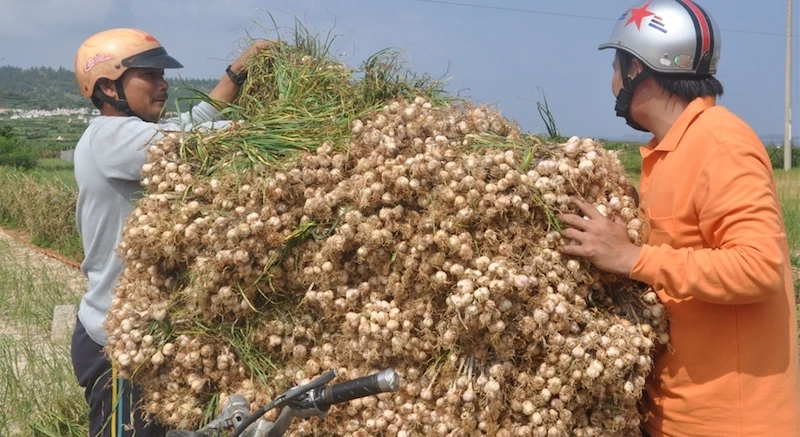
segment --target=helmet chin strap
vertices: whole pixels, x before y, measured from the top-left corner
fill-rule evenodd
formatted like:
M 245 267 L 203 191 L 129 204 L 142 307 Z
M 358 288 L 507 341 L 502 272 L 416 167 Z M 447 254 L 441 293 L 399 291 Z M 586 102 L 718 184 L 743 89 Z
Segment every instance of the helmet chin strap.
M 125 98 L 125 94 L 122 86 L 119 81 L 115 81 L 114 84 L 119 98 L 116 100 L 105 94 L 98 88 L 94 95 L 103 101 L 108 103 L 118 111 L 128 116 L 134 116 L 139 118 L 143 118 L 132 110 Z
M 633 120 L 630 111 L 630 105 L 635 89 L 649 74 L 645 71 L 641 72 L 633 78 L 628 77 L 627 66 L 625 62 L 620 62 L 620 73 L 623 80 L 623 85 L 617 96 L 615 107 L 616 115 L 625 119 L 627 124 L 634 129 L 644 132 L 650 132 L 648 130 Z

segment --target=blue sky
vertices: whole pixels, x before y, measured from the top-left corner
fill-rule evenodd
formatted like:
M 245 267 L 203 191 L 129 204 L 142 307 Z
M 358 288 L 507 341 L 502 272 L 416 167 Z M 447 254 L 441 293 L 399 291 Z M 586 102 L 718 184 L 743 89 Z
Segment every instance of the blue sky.
M 412 70 L 450 78 L 448 88 L 476 102 L 493 104 L 505 115 L 519 122 L 526 131 L 544 131 L 535 105 L 543 88 L 562 134 L 608 138 L 636 134 L 613 114 L 614 99 L 610 87 L 612 53 L 595 49 L 607 38 L 617 17 L 636 2 L 628 0 L 456 0 L 452 3 L 489 6 L 497 9 L 413 0 L 0 0 L 0 65 L 72 67 L 75 51 L 84 38 L 101 29 L 120 26 L 138 27 L 152 32 L 185 67 L 180 74 L 186 77 L 217 78 L 236 55 L 248 33 L 255 37 L 275 37 L 268 10 L 280 26 L 292 26 L 295 16 L 315 32 L 336 34 L 334 47 L 341 60 L 353 66 L 384 47 L 401 48 Z M 720 102 L 747 120 L 760 135 L 783 134 L 786 1 L 780 0 L 696 0 L 710 12 L 722 29 L 722 55 L 718 76 L 727 90 Z M 800 134 L 800 28 L 796 0 L 794 4 L 793 86 L 794 136 Z

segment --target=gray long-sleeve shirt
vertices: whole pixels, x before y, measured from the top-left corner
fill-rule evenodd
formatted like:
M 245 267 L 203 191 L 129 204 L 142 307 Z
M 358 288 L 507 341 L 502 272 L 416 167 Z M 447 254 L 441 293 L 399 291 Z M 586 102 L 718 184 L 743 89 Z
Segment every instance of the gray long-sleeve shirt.
M 141 170 L 146 161 L 147 148 L 163 136 L 162 130 L 186 130 L 197 125 L 207 125 L 212 128 L 218 128 L 229 124 L 224 121 L 212 121 L 219 114 L 211 104 L 203 102 L 194 107 L 191 112 L 182 113 L 179 117 L 162 121 L 158 124 L 144 121 L 136 117 L 100 116 L 91 120 L 86 130 L 78 142 L 74 154 L 74 170 L 79 190 L 76 212 L 77 227 L 83 243 L 84 257 L 81 268 L 89 283 L 88 289 L 82 297 L 78 311 L 78 317 L 90 337 L 101 346 L 107 343 L 107 335 L 103 328 L 112 300 L 112 294 L 124 266 L 116 252 L 127 217 L 133 209 L 133 203 L 141 197 L 143 188 L 140 184 Z

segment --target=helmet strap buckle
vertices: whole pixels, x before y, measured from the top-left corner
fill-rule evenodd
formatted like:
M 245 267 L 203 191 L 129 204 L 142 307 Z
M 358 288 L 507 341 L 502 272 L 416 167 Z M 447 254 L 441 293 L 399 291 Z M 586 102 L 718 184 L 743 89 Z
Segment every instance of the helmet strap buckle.
M 118 99 L 113 103 L 116 110 L 125 114 L 129 116 L 138 116 L 130 107 L 127 101 L 121 82 L 118 79 L 115 83 Z

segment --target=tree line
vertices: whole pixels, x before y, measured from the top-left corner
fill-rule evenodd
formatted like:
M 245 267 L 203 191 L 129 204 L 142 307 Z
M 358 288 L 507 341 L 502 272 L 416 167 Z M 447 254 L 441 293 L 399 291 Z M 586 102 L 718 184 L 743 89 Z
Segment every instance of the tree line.
M 65 68 L 35 67 L 24 69 L 12 66 L 1 66 L 0 71 L 0 108 L 34 110 L 50 110 L 58 108 L 93 108 L 91 102 L 80 95 L 73 71 Z M 190 96 L 194 94 L 187 88 L 194 88 L 208 93 L 216 84 L 219 79 L 201 79 L 167 78 L 170 88 L 171 97 L 167 104 L 169 109 L 175 108 L 177 98 Z M 181 110 L 187 110 L 190 103 L 178 101 Z

